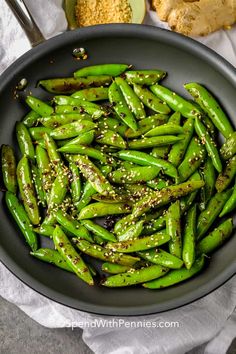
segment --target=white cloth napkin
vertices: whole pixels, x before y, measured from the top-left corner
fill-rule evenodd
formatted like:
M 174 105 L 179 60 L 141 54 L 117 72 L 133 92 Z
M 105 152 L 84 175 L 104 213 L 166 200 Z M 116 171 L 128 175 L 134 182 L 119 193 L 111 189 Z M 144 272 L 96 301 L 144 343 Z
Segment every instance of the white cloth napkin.
M 224 354 L 235 336 L 236 330 L 236 312 L 234 312 L 236 303 L 236 276 L 220 288 L 209 295 L 191 304 L 176 310 L 150 316 L 123 318 L 102 317 L 74 310 L 56 303 L 37 293 L 25 285 L 0 264 L 0 295 L 16 305 L 37 322 L 47 327 L 53 328 L 60 327 L 79 327 L 84 329 L 83 338 L 87 345 L 97 354 L 143 354 L 147 353 L 168 354 L 183 354 L 195 347 L 203 346 L 195 353 L 216 354 Z M 0 73 L 24 52 L 30 49 L 30 45 L 21 28 L 4 1 L 0 0 Z M 25 0 L 33 16 L 46 38 L 51 37 L 66 29 L 66 21 L 61 6 L 61 0 L 38 0 L 37 2 Z M 236 66 L 236 27 L 229 31 L 221 31 L 199 40 L 219 53 Z M 144 23 L 167 28 L 165 24 L 161 23 L 154 12 L 149 10 Z M 137 327 L 139 320 L 148 323 L 145 327 Z M 178 322 L 179 327 L 174 327 L 173 322 Z M 159 328 L 153 328 L 153 323 L 160 326 Z M 169 327 L 160 328 L 164 325 Z

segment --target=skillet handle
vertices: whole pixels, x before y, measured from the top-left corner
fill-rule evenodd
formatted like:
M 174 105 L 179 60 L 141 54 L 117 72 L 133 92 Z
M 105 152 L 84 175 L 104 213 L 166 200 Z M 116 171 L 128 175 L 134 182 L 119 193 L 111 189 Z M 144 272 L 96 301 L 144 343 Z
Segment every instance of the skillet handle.
M 31 15 L 23 0 L 5 0 L 8 5 L 11 9 L 18 21 L 28 38 L 32 46 L 33 47 L 44 41 L 45 41 L 45 39 L 37 25 Z

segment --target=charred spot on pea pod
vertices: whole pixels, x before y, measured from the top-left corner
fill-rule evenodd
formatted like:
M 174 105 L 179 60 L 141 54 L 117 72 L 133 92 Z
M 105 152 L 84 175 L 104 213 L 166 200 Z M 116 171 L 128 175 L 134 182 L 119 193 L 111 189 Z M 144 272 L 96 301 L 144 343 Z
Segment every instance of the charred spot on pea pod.
M 77 60 L 86 60 L 88 57 L 88 55 L 85 49 L 86 48 L 80 47 L 82 48 L 74 48 L 72 53 L 73 57 Z

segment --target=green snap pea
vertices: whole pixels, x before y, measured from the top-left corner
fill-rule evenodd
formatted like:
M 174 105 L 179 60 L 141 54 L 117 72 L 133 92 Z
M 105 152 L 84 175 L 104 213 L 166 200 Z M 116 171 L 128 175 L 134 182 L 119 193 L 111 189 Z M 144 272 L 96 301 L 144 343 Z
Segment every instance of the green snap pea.
M 78 218 L 79 220 L 95 218 L 96 217 L 101 217 L 109 215 L 115 215 L 131 213 L 132 208 L 130 204 L 131 203 L 116 203 L 112 204 L 100 202 L 97 202 L 90 204 L 83 208 L 80 212 Z
M 158 248 L 154 248 L 147 251 L 142 251 L 137 253 L 140 257 L 152 263 L 156 264 L 172 269 L 178 269 L 182 267 L 183 265 L 183 261 L 177 257 L 163 250 Z
M 99 144 L 112 146 L 116 147 L 120 149 L 125 149 L 126 147 L 126 143 L 122 136 L 115 132 L 109 129 L 105 129 L 107 130 L 99 130 L 95 140 Z
M 115 242 L 116 241 L 116 237 L 110 232 L 100 225 L 90 220 L 84 220 L 80 222 L 83 223 L 81 224 L 90 231 L 97 236 L 100 236 L 103 240 Z
M 220 172 L 222 171 L 222 165 L 218 151 L 214 141 L 213 140 L 210 136 L 206 128 L 196 116 L 195 121 L 195 130 L 197 134 L 200 139 L 202 144 L 205 145 L 208 154 L 212 160 L 212 162 L 217 171 Z
M 135 84 L 146 85 L 148 86 L 153 85 L 162 79 L 166 76 L 166 72 L 159 70 L 140 70 L 136 71 L 126 71 L 124 75 L 127 81 L 132 84 L 135 83 Z
M 136 84 L 133 84 L 134 91 L 143 103 L 146 106 L 154 111 L 154 112 L 166 114 L 170 113 L 170 109 L 167 105 L 167 104 L 162 101 L 158 98 L 151 92 L 148 89 Z
M 46 248 L 41 248 L 33 252 L 30 252 L 31 255 L 40 260 L 54 265 L 62 269 L 70 272 L 74 272 L 70 266 L 69 266 L 65 260 L 60 254 L 58 251 L 52 249 Z
M 67 144 L 58 149 L 59 152 L 70 154 L 76 154 L 76 155 L 74 158 L 76 161 L 77 159 L 77 154 L 84 155 L 100 161 L 104 163 L 107 163 L 108 160 L 107 155 L 96 149 L 95 148 L 82 145 L 69 143 L 70 144 Z
M 62 114 L 57 114 L 46 117 L 44 117 L 39 120 L 42 125 L 48 128 L 54 129 L 60 126 L 71 123 L 77 121 L 87 120 L 88 121 L 92 121 L 92 118 L 87 114 L 82 113 L 78 113 L 74 112 L 76 113 Z
M 140 258 L 120 253 L 113 252 L 96 244 L 92 244 L 84 240 L 73 239 L 74 243 L 79 250 L 92 257 L 100 260 L 127 266 L 132 266 L 137 262 L 141 259 Z
M 236 156 L 234 156 L 228 160 L 224 169 L 222 173 L 219 174 L 216 180 L 215 186 L 218 192 L 222 192 L 224 190 L 229 186 L 236 174 Z
M 185 117 L 186 118 L 194 118 L 198 116 L 201 116 L 201 112 L 190 102 L 186 100 L 174 92 L 167 88 L 163 86 L 159 85 L 154 85 L 150 87 L 151 91 L 160 99 L 168 104 L 170 108 L 181 113 L 181 115 Z
M 166 187 L 167 187 L 172 184 L 171 181 L 160 177 L 158 177 L 152 180 L 147 181 L 147 186 L 148 186 L 153 189 L 156 190 L 160 190 Z
M 199 188 L 191 193 L 181 198 L 180 200 L 181 214 L 183 215 L 192 205 L 199 191 Z M 202 179 L 200 174 L 197 170 L 189 179 L 189 181 L 201 181 Z M 201 188 L 201 189 L 202 190 L 204 187 Z M 205 181 L 204 182 L 205 184 Z
M 174 144 L 179 141 L 184 139 L 183 138 L 182 136 L 166 135 L 165 135 L 163 136 L 145 137 L 146 138 L 139 139 L 135 139 L 129 142 L 128 145 L 130 149 L 144 149 L 153 147 L 169 145 Z
M 144 182 L 151 180 L 156 177 L 159 173 L 160 172 L 160 168 L 155 166 L 151 166 L 143 167 L 137 166 L 139 167 L 134 167 L 127 169 L 121 168 L 110 173 L 109 175 L 109 179 L 114 183 L 120 184 Z
M 23 124 L 27 126 L 26 127 L 30 128 L 31 127 L 35 124 L 37 123 L 38 119 L 41 116 L 38 113 L 33 110 L 32 110 L 28 112 L 25 116 L 22 121 Z
M 100 65 L 96 65 L 84 67 L 78 70 L 74 73 L 74 77 L 79 77 L 96 76 L 103 75 L 118 76 L 128 69 L 130 65 L 124 64 L 98 64 Z
M 165 174 L 176 179 L 178 175 L 176 168 L 168 162 L 162 159 L 157 158 L 146 153 L 138 151 L 122 150 L 117 153 L 118 158 L 122 160 L 128 161 L 144 166 L 155 166 L 161 169 L 163 172 Z
M 44 102 L 37 98 L 33 96 L 28 96 L 27 95 L 26 102 L 30 108 L 41 116 L 43 117 L 46 116 L 50 116 L 52 113 L 53 115 L 54 110 L 53 108 Z
M 70 181 L 71 182 L 70 186 L 71 190 L 71 194 L 73 203 L 75 204 L 78 202 L 79 202 L 81 195 L 81 188 L 82 190 L 81 182 L 80 173 L 78 168 L 76 164 L 72 161 L 70 161 L 69 164 L 69 168 L 71 173 L 71 177 L 72 177 Z
M 140 251 L 146 250 L 162 245 L 166 243 L 170 240 L 170 235 L 164 232 L 160 232 L 153 234 L 150 236 L 145 236 L 141 238 L 135 239 L 114 243 L 109 243 L 105 246 L 109 249 L 116 252 L 130 253 Z
M 196 137 L 193 137 L 189 145 L 185 155 L 184 159 L 180 165 L 179 164 L 178 170 L 181 183 L 182 182 L 187 180 L 200 166 L 201 165 L 205 158 L 206 152 L 204 147 Z
M 32 227 L 31 222 L 24 208 L 16 196 L 16 195 L 9 191 L 7 191 L 5 195 L 5 198 L 6 204 L 10 212 L 20 229 L 25 238 L 26 241 L 32 250 L 32 251 L 36 251 L 38 247 L 37 234 L 33 231 Z
M 163 267 L 159 265 L 152 265 L 150 266 L 135 270 L 131 269 L 131 270 L 124 273 L 114 275 L 107 278 L 102 283 L 103 286 L 110 287 L 117 287 L 130 286 L 134 285 L 155 279 L 156 279 L 163 276 L 168 272 L 168 268 Z
M 184 85 L 185 89 L 191 94 L 194 99 L 200 106 L 208 116 L 209 116 L 216 127 L 222 134 L 227 139 L 232 132 L 233 134 L 233 128 L 226 115 L 223 111 L 219 104 L 206 88 L 196 83 L 189 83 Z
M 112 77 L 107 75 L 103 75 L 99 76 L 92 76 L 84 78 L 75 78 L 71 77 L 67 78 L 59 78 L 44 80 L 40 80 L 38 84 L 38 86 L 42 87 L 47 91 L 51 93 L 62 94 L 71 94 L 77 91 L 85 88 L 94 87 L 107 86 L 111 83 L 112 79 Z
M 72 95 L 72 97 L 76 98 L 93 102 L 96 101 L 104 100 L 108 99 L 108 88 L 104 87 L 93 87 L 89 88 L 74 92 Z
M 216 249 L 222 245 L 231 235 L 233 230 L 233 222 L 232 218 L 230 218 L 223 222 L 209 234 L 200 241 L 197 245 L 197 253 L 200 254 L 207 254 L 211 253 Z
M 85 228 L 76 220 L 69 217 L 66 213 L 61 210 L 58 210 L 55 214 L 56 219 L 59 224 L 64 228 L 70 232 L 73 236 L 77 236 L 79 238 L 85 239 L 88 241 L 92 242 L 93 240 L 86 228 Z
M 229 135 L 229 136 L 226 140 L 222 146 L 220 150 L 221 157 L 225 160 L 227 160 L 232 157 L 236 154 L 236 131 Z
M 16 163 L 14 151 L 12 147 L 8 145 L 2 145 L 1 150 L 1 159 L 2 173 L 4 184 L 7 190 L 13 193 L 16 193 L 17 188 L 16 167 Z
M 36 147 L 36 158 L 37 164 L 39 171 L 40 177 L 42 181 L 42 185 L 45 192 L 46 193 L 51 189 L 52 181 L 51 170 L 49 158 L 46 150 L 40 146 L 38 144 Z
M 89 160 L 87 156 L 79 155 L 75 155 L 74 161 L 79 168 L 84 177 L 89 181 L 92 186 L 98 193 L 105 194 L 113 194 L 115 193 L 113 188 L 109 182 L 104 176 L 100 170 Z
M 60 95 L 62 96 L 55 96 L 54 98 L 54 102 L 58 105 L 69 105 L 73 106 L 78 107 L 79 114 L 80 113 L 84 113 L 84 112 L 90 115 L 95 119 L 97 119 L 101 117 L 105 112 L 99 105 L 92 102 L 87 101 L 78 99 L 70 96 L 64 96 Z
M 19 162 L 17 168 L 17 178 L 19 189 L 24 206 L 28 216 L 33 225 L 35 225 L 39 224 L 39 212 L 37 200 L 36 198 L 34 186 L 32 180 L 32 176 L 30 167 L 29 162 L 26 156 L 24 156 Z
M 123 79 L 123 78 L 119 77 L 114 80 L 120 89 L 127 104 L 129 108 L 138 120 L 146 117 L 146 113 L 143 104 L 138 97 L 134 92 L 127 82 Z
M 205 259 L 203 255 L 202 257 L 198 258 L 190 269 L 183 268 L 181 269 L 173 270 L 168 273 L 161 278 L 156 280 L 151 281 L 143 284 L 144 287 L 150 289 L 160 289 L 174 285 L 179 283 L 192 277 L 198 273 L 203 269 L 205 263 Z
M 29 127 L 29 131 L 31 138 L 35 141 L 41 140 L 45 137 L 44 136 L 45 133 L 50 134 L 52 130 L 52 129 L 45 127 L 31 127 L 30 129 Z
M 135 138 L 139 137 L 143 135 L 150 130 L 156 127 L 166 123 L 168 119 L 168 115 L 160 114 L 157 114 L 144 118 L 138 122 L 138 129 L 135 131 L 129 128 L 125 131 L 125 136 L 128 138 Z
M 87 181 L 85 184 L 80 200 L 75 204 L 77 211 L 79 212 L 90 203 L 91 200 L 93 195 L 96 194 L 96 191 L 90 183 L 90 182 Z
M 204 210 L 208 202 L 211 198 L 213 196 L 215 187 L 216 175 L 214 167 L 211 159 L 208 157 L 206 161 L 202 170 L 202 174 L 205 184 L 201 191 L 201 199 L 200 204 L 199 206 L 201 210 Z
M 45 145 L 48 155 L 48 156 L 53 168 L 58 172 L 61 171 L 63 165 L 60 153 L 57 151 L 57 147 L 55 142 L 51 136 L 49 134 L 45 133 L 44 135 L 44 139 Z
M 181 122 L 181 113 L 177 111 L 175 112 L 174 112 L 171 116 L 168 121 L 168 123 L 180 126 Z
M 114 82 L 110 85 L 108 94 L 110 103 L 112 104 L 114 109 L 116 113 L 123 122 L 134 131 L 138 129 L 137 123 L 133 114 L 129 109 L 124 98 L 122 93 L 116 82 Z
M 149 137 L 157 136 L 162 135 L 172 135 L 179 134 L 183 133 L 183 128 L 178 125 L 172 124 L 173 123 L 168 123 L 154 128 L 149 131 L 148 132 L 144 134 L 144 136 Z
M 120 136 L 125 137 L 125 133 L 127 129 L 127 126 L 117 119 L 116 118 L 108 117 L 103 117 L 98 123 L 98 127 L 101 131 L 108 130 L 108 129 L 118 133 Z
M 136 239 L 141 235 L 143 228 L 143 226 L 144 220 L 141 220 L 139 221 L 133 225 L 129 226 L 126 230 L 118 235 L 118 240 L 121 242 Z
M 126 215 L 117 221 L 114 226 L 114 231 L 117 236 L 121 235 L 121 234 L 127 230 L 130 226 L 135 225 L 136 221 L 132 216 L 133 215 L 130 214 Z
M 75 106 L 67 104 L 68 105 L 56 105 L 55 108 L 55 114 L 66 114 L 77 113 L 84 114 L 80 112 L 82 111 L 81 107 L 77 106 Z
M 29 132 L 27 128 L 23 123 L 19 122 L 17 122 L 16 125 L 16 131 L 17 139 L 21 153 L 23 154 L 21 155 L 25 155 L 28 157 L 32 160 L 34 160 L 35 156 L 34 148 Z
M 46 196 L 43 187 L 41 176 L 38 169 L 35 165 L 31 164 L 31 168 L 34 185 L 38 201 L 38 203 L 42 205 L 44 207 L 46 207 Z
M 45 236 L 52 238 L 52 235 L 54 231 L 54 226 L 48 225 L 47 225 L 44 223 L 43 223 L 39 226 L 41 227 L 34 228 L 34 231 L 39 234 Z
M 62 140 L 58 140 L 57 143 L 58 146 L 61 147 L 65 145 L 70 145 L 68 144 L 75 145 L 77 144 L 82 145 L 89 145 L 93 142 L 95 135 L 95 131 L 93 130 L 91 130 L 87 132 L 81 134 L 75 138 Z
M 219 215 L 221 217 L 228 213 L 229 213 L 235 209 L 236 207 L 236 180 L 235 182 L 232 194 L 226 202 L 223 208 L 223 209 Z
M 75 137 L 80 134 L 92 130 L 96 127 L 96 124 L 88 120 L 80 120 L 82 121 L 77 121 L 63 125 L 59 127 L 54 129 L 50 134 L 50 136 L 54 139 L 58 140 L 62 139 L 66 139 Z
M 56 227 L 53 233 L 53 241 L 55 245 L 55 247 L 60 254 L 67 263 L 69 267 L 71 267 L 77 276 L 90 285 L 94 284 L 92 276 L 89 269 L 80 256 L 76 251 L 64 233 L 59 226 L 56 226 Z
M 117 274 L 126 272 L 131 268 L 128 266 L 112 263 L 106 262 L 102 264 L 102 271 L 112 274 Z
M 181 184 L 177 185 L 170 186 L 159 191 L 154 191 L 149 195 L 146 196 L 140 200 L 134 205 L 133 209 L 132 214 L 134 218 L 138 217 L 147 212 L 152 208 L 159 207 L 163 206 L 174 200 L 193 192 L 198 189 L 199 189 L 204 185 L 204 181 L 200 180 L 201 181 L 188 181 Z
M 165 215 L 162 215 L 155 219 L 151 220 L 147 223 L 144 226 L 143 230 L 143 234 L 150 235 L 158 231 L 163 230 L 166 226 L 166 219 Z
M 232 190 L 227 190 L 220 193 L 216 193 L 210 200 L 207 205 L 205 210 L 201 212 L 201 213 L 198 218 L 197 225 L 197 239 L 199 240 L 204 236 L 218 216 L 222 210 L 226 202 L 230 197 L 232 193 Z
M 181 227 L 181 222 L 180 203 L 178 199 L 177 201 L 171 204 L 167 211 L 165 219 L 166 221 L 166 230 L 167 234 L 169 234 L 171 238 L 169 242 L 169 250 L 171 254 L 179 258 L 182 258 L 182 248 Z
M 188 118 L 183 126 L 183 133 L 184 139 L 178 142 L 172 146 L 168 156 L 168 161 L 174 165 L 176 167 L 178 167 L 182 161 L 189 144 L 192 138 L 194 130 L 194 120 L 193 118 Z
M 195 255 L 196 251 L 195 252 L 196 234 L 196 204 L 190 208 L 186 216 L 185 225 L 183 236 L 183 249 L 182 258 L 187 269 L 191 269 L 194 263 L 195 259 Z
M 169 151 L 170 150 L 170 146 L 159 146 L 161 147 L 156 147 L 152 149 L 151 155 L 157 158 L 161 158 L 162 159 L 167 160 Z M 178 143 L 175 144 L 171 146 L 174 146 Z

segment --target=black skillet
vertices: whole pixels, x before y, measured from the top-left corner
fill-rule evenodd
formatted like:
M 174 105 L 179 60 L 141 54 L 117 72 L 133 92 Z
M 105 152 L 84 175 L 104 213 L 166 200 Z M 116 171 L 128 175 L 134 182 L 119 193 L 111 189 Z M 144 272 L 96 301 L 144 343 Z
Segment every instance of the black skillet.
M 132 64 L 135 69 L 153 69 L 160 68 L 168 71 L 168 76 L 163 83 L 185 97 L 190 98 L 183 88 L 184 83 L 190 81 L 196 81 L 203 84 L 212 91 L 221 103 L 231 120 L 236 122 L 235 114 L 236 110 L 236 70 L 228 63 L 214 52 L 192 40 L 177 34 L 150 26 L 138 25 L 115 24 L 90 27 L 64 33 L 39 45 L 28 52 L 7 69 L 0 79 L 0 143 L 16 145 L 14 130 L 15 122 L 21 119 L 27 111 L 22 99 L 13 99 L 14 88 L 21 78 L 26 78 L 30 82 L 26 90 L 43 99 L 51 97 L 40 88 L 35 88 L 38 79 L 47 78 L 69 76 L 79 67 L 102 63 L 125 63 Z M 187 282 L 159 291 L 150 291 L 142 288 L 108 289 L 98 285 L 90 287 L 73 275 L 32 258 L 22 236 L 6 209 L 3 199 L 0 214 L 0 258 L 7 268 L 26 284 L 47 297 L 60 303 L 77 309 L 99 314 L 114 315 L 143 315 L 170 310 L 189 303 L 209 293 L 221 285 L 235 274 L 236 266 L 235 256 L 236 242 L 235 235 L 218 251 L 213 255 L 208 267 L 200 274 Z M 85 47 L 89 56 L 87 61 L 77 61 L 72 57 L 72 52 L 75 47 Z M 48 245 L 49 240 L 41 239 L 41 245 Z

